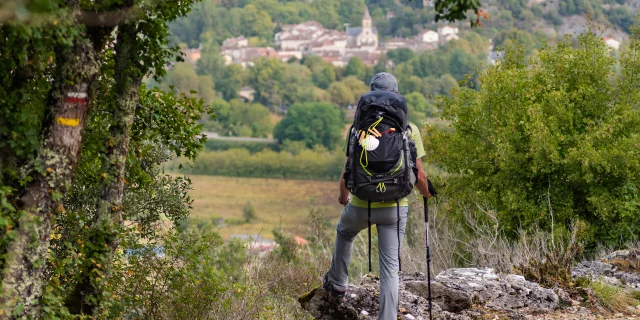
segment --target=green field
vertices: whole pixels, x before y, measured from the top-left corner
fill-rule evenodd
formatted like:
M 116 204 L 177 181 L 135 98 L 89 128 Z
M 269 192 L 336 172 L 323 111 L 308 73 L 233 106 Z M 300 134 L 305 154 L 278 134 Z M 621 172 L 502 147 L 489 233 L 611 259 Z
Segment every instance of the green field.
M 260 234 L 265 238 L 272 238 L 271 230 L 280 227 L 293 235 L 305 237 L 309 230 L 307 225 L 309 209 L 312 198 L 314 206 L 319 207 L 332 222 L 337 222 L 343 207 L 338 204 L 338 182 L 323 181 L 247 178 L 192 175 L 193 189 L 189 194 L 194 200 L 191 218 L 210 221 L 220 218 L 225 219 L 225 224 L 218 230 L 225 239 L 234 234 Z M 243 208 L 249 201 L 253 207 L 257 218 L 250 223 L 243 223 Z

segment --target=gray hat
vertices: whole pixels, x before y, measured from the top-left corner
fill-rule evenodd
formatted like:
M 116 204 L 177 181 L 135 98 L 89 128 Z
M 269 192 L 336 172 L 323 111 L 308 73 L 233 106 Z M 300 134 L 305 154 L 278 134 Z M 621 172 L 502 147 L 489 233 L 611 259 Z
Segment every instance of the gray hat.
M 382 90 L 393 91 L 398 92 L 398 84 L 396 79 L 391 73 L 382 72 L 374 75 L 371 81 L 370 86 L 371 90 Z

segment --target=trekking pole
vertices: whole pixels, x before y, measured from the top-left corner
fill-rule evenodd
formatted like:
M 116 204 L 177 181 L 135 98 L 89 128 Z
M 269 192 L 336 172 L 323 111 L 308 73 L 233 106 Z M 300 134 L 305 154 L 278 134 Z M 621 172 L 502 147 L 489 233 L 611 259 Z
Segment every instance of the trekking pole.
M 427 270 L 428 292 L 429 317 L 430 320 L 432 319 L 432 300 L 431 291 L 430 266 L 431 258 L 430 254 L 429 235 L 428 212 L 428 198 L 423 196 L 424 208 L 425 225 L 426 231 L 426 250 Z
M 430 253 L 429 234 L 428 211 L 428 198 L 423 196 L 424 208 L 425 224 L 426 234 L 425 239 L 426 237 L 426 250 L 427 270 L 428 292 L 429 317 L 430 320 L 432 319 L 432 299 L 431 290 L 430 267 L 431 258 Z M 429 192 L 432 196 L 436 197 L 436 205 L 437 203 L 437 192 L 428 178 L 427 183 Z

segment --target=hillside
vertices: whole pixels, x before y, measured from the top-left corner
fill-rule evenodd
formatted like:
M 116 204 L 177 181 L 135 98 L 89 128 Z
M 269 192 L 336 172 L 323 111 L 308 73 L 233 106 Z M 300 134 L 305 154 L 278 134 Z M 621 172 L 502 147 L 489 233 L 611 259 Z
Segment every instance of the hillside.
M 594 0 L 549 1 L 541 0 L 488 0 L 481 3 L 488 16 L 479 27 L 471 28 L 469 21 L 434 23 L 435 11 L 429 1 L 354 0 L 279 1 L 273 0 L 206 0 L 196 4 L 189 15 L 170 24 L 174 42 L 182 47 L 186 62 L 173 65 L 167 76 L 158 82 L 148 81 L 152 85 L 167 90 L 173 86 L 188 95 L 193 91 L 216 109 L 217 120 L 203 121 L 207 130 L 226 135 L 260 137 L 271 137 L 275 126 L 292 104 L 316 102 L 330 103 L 349 114 L 348 106 L 355 104 L 359 96 L 367 90 L 367 84 L 374 73 L 386 71 L 397 75 L 403 95 L 416 94 L 410 102 L 412 121 L 423 122 L 437 111 L 435 96 L 449 94 L 468 73 L 472 75 L 470 86 L 477 86 L 477 72 L 500 59 L 500 50 L 512 43 L 513 36 L 522 42 L 526 56 L 534 55 L 545 43 L 555 44 L 566 35 L 584 31 L 589 17 L 598 25 L 606 28 L 601 35 L 610 47 L 619 48 L 627 39 L 640 1 Z
M 435 29 L 434 23 L 435 11 L 430 1 L 396 1 L 374 0 L 368 1 L 320 0 L 314 1 L 238 0 L 220 1 L 208 0 L 195 6 L 190 16 L 176 21 L 171 27 L 177 41 L 193 47 L 208 41 L 213 41 L 220 45 L 224 39 L 243 35 L 256 44 L 267 45 L 273 43 L 273 35 L 281 30 L 282 25 L 293 24 L 314 20 L 331 29 L 344 30 L 346 22 L 352 26 L 359 26 L 366 7 L 371 13 L 373 23 L 382 39 L 414 36 L 424 29 Z M 483 20 L 483 26 L 474 30 L 485 37 L 498 40 L 497 44 L 506 39 L 505 35 L 513 28 L 533 34 L 541 32 L 550 36 L 565 34 L 576 30 L 573 26 L 577 16 L 584 17 L 588 12 L 596 22 L 603 23 L 610 22 L 614 30 L 612 35 L 624 37 L 629 31 L 640 2 L 636 0 L 627 1 L 621 0 L 488 0 L 482 2 L 482 8 L 489 13 L 489 20 Z M 456 23 L 458 27 L 469 28 L 469 20 Z

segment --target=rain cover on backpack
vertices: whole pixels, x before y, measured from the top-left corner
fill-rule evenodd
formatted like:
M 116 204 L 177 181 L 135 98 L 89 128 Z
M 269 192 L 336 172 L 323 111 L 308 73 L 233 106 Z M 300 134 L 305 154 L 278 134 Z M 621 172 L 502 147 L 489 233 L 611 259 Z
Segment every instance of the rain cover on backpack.
M 374 90 L 363 95 L 359 101 L 354 120 L 350 133 L 347 151 L 348 159 L 344 176 L 347 189 L 360 199 L 375 202 L 393 201 L 406 197 L 411 191 L 415 183 L 417 174 L 416 161 L 416 150 L 414 142 L 409 137 L 408 109 L 404 97 L 396 92 L 381 90 Z

